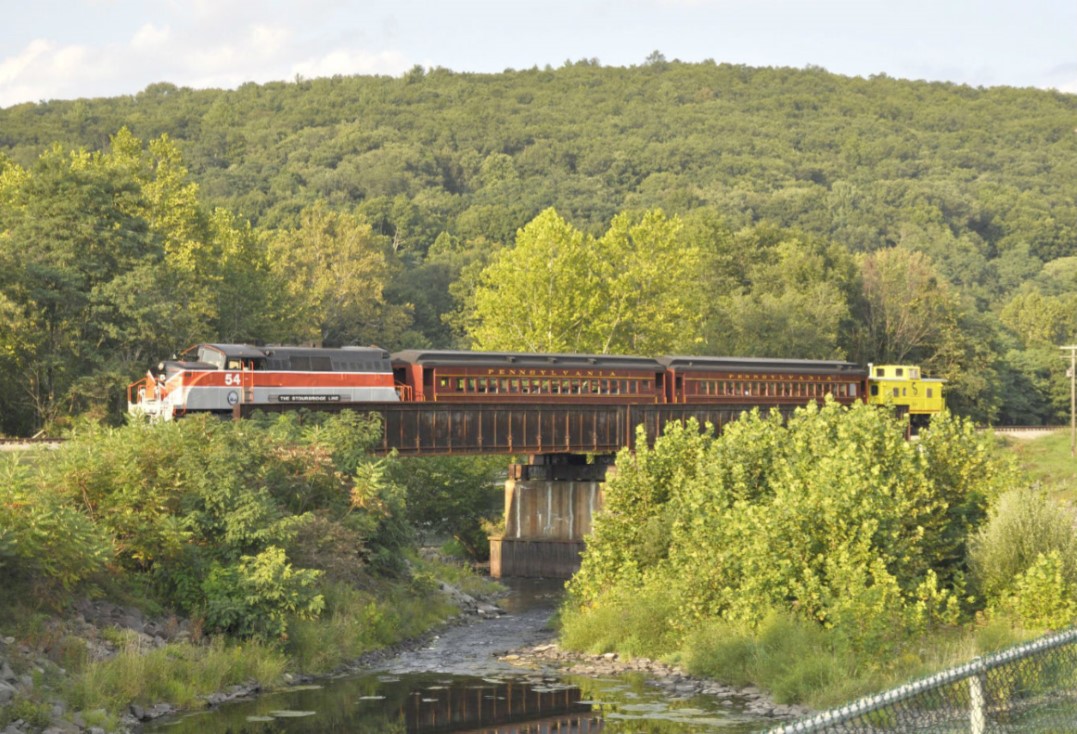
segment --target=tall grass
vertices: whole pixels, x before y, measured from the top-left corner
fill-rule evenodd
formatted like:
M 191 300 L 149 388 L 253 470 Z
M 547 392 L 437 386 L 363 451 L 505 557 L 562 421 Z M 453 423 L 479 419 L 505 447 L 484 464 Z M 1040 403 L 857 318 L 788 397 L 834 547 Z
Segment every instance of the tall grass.
M 1045 494 L 1035 489 L 1017 488 L 1000 495 L 988 521 L 971 537 L 969 559 L 973 576 L 981 592 L 989 602 L 994 602 L 1011 587 L 1016 577 L 1029 569 L 1039 556 L 1057 551 L 1062 559 L 1065 579 L 1069 584 L 1077 584 L 1077 538 L 1075 534 L 1075 518 L 1070 510 L 1047 498 Z
M 398 585 L 384 585 L 373 591 L 362 591 L 342 585 L 333 585 L 325 588 L 326 608 L 319 620 L 290 622 L 286 651 L 299 671 L 312 674 L 327 673 L 364 654 L 421 634 L 448 618 L 457 611 L 447 600 L 439 599 L 436 594 Z
M 105 709 L 111 711 L 121 710 L 132 702 L 150 704 L 166 701 L 180 707 L 189 708 L 201 706 L 200 697 L 225 689 L 233 685 L 253 681 L 262 686 L 271 686 L 280 682 L 289 662 L 278 647 L 257 641 L 230 643 L 221 638 L 214 638 L 208 645 L 172 644 L 148 652 L 140 648 L 137 636 L 130 636 L 126 645 L 116 657 L 106 661 L 88 663 L 69 685 L 66 698 L 73 709 Z
M 756 628 L 713 618 L 686 630 L 676 630 L 668 624 L 674 613 L 667 597 L 658 589 L 644 590 L 637 594 L 603 600 L 593 608 L 582 608 L 567 604 L 561 609 L 561 642 L 564 647 L 596 654 L 615 651 L 626 656 L 643 656 L 680 664 L 688 673 L 740 687 L 752 685 L 768 691 L 779 703 L 802 703 L 818 709 L 838 705 L 965 662 L 978 656 L 1027 640 L 1039 632 L 1023 630 L 1018 620 L 1000 614 L 966 627 L 937 628 L 919 637 L 903 639 L 888 650 L 874 650 L 868 655 L 836 631 L 786 613 L 771 613 Z
M 565 648 L 600 654 L 614 651 L 626 656 L 658 659 L 676 653 L 681 643 L 681 633 L 670 624 L 679 617 L 671 594 L 660 588 L 649 587 L 624 595 L 609 594 L 593 606 L 580 608 L 568 603 L 562 608 L 559 619 L 561 643 Z

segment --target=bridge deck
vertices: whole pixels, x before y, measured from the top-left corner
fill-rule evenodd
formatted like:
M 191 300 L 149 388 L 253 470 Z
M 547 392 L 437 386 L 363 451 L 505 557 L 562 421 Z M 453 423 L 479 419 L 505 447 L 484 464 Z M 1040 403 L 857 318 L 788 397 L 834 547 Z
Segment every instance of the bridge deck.
M 720 428 L 753 406 L 670 404 L 629 405 L 483 404 L 423 403 L 355 403 L 307 405 L 310 410 L 337 412 L 347 410 L 380 415 L 383 426 L 383 437 L 378 453 L 394 450 L 403 455 L 492 454 L 613 453 L 624 447 L 634 447 L 636 426 L 643 425 L 649 440 L 653 440 L 667 422 L 695 417 L 701 424 L 710 423 Z M 245 417 L 256 411 L 279 412 L 296 409 L 295 405 L 263 406 L 238 405 L 236 413 Z M 791 413 L 796 406 L 782 406 L 782 411 Z

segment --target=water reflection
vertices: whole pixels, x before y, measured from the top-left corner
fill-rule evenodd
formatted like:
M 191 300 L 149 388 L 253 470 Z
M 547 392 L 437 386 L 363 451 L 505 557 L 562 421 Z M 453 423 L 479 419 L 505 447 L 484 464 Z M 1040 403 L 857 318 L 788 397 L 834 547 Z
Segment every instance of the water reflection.
M 554 732 L 561 734 L 694 734 L 705 731 L 733 734 L 758 730 L 763 722 L 743 714 L 741 701 L 708 697 L 677 698 L 647 685 L 639 675 L 608 680 L 523 672 L 498 658 L 498 653 L 551 637 L 547 622 L 563 595 L 563 581 L 511 580 L 512 594 L 499 602 L 507 614 L 498 619 L 449 628 L 420 649 L 409 650 L 384 663 L 385 669 L 331 680 L 316 686 L 300 686 L 260 695 L 256 700 L 228 704 L 218 709 L 147 727 L 144 731 L 173 734 L 216 734 L 411 733 L 534 734 Z
M 348 732 L 428 734 L 455 732 L 494 734 L 555 732 L 587 734 L 591 732 L 668 734 L 723 731 L 729 734 L 757 730 L 759 722 L 742 715 L 733 703 L 704 698 L 668 700 L 638 680 L 553 679 L 536 676 L 512 678 L 482 678 L 429 674 L 387 675 L 372 674 L 330 681 L 324 686 L 306 686 L 263 695 L 255 700 L 231 704 L 209 713 L 196 714 L 144 730 L 174 734 L 302 734 Z

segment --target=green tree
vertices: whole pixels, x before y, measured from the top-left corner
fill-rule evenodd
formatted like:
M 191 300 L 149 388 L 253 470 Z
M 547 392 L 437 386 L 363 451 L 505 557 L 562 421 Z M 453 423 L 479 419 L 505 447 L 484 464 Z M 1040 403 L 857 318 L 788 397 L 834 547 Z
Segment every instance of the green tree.
M 149 326 L 138 317 L 160 301 L 158 278 L 163 255 L 160 242 L 141 219 L 131 214 L 141 193 L 133 181 L 102 164 L 101 156 L 82 152 L 69 154 L 54 146 L 8 191 L 0 211 L 0 261 L 6 265 L 0 288 L 24 319 L 33 341 L 23 347 L 17 370 L 37 426 L 53 423 L 61 416 L 108 400 L 88 389 L 84 379 L 95 372 L 111 372 L 105 395 L 122 395 L 122 373 L 131 366 L 122 359 L 138 357 L 142 350 L 120 348 L 154 341 L 143 337 Z
M 861 262 L 861 274 L 863 285 L 863 302 L 861 315 L 860 353 L 865 359 L 878 363 L 901 363 L 911 358 L 923 359 L 934 352 L 947 333 L 955 328 L 959 309 L 957 300 L 949 285 L 935 269 L 930 259 L 925 254 L 898 247 L 866 255 Z
M 563 219 L 552 209 L 547 209 L 517 232 L 515 247 L 501 251 L 481 273 L 478 285 L 471 297 L 468 333 L 478 350 L 513 350 L 543 352 L 586 352 L 595 348 L 586 338 L 590 319 L 598 309 L 594 254 L 590 239 Z
M 594 274 L 597 278 L 598 310 L 592 314 L 587 327 L 600 353 L 660 354 L 692 350 L 701 340 L 699 336 L 705 312 L 704 294 L 699 286 L 702 257 L 700 248 L 681 237 L 683 226 L 678 218 L 669 218 L 660 210 L 651 210 L 638 215 L 623 213 L 614 217 L 607 232 L 595 243 Z
M 574 228 L 549 208 L 518 232 L 515 246 L 501 251 L 481 274 L 471 298 L 468 332 L 477 348 L 533 351 L 656 354 L 687 350 L 698 342 L 703 310 L 703 296 L 699 278 L 702 259 L 698 248 L 682 241 L 680 221 L 657 210 L 638 215 L 622 214 L 614 218 L 607 232 L 597 241 Z
M 299 228 L 279 233 L 272 245 L 273 266 L 302 315 L 295 322 L 308 330 L 294 333 L 294 339 L 319 341 L 332 346 L 351 344 L 396 343 L 398 336 L 410 325 L 410 308 L 387 303 L 384 296 L 389 270 L 382 243 L 368 224 L 355 217 L 332 211 L 319 203 L 301 213 Z
M 711 353 L 750 356 L 830 359 L 844 357 L 851 320 L 850 304 L 858 284 L 854 260 L 847 252 L 818 238 L 766 225 L 760 225 L 718 237 L 711 245 L 710 291 L 716 295 L 711 299 L 706 332 L 706 349 Z

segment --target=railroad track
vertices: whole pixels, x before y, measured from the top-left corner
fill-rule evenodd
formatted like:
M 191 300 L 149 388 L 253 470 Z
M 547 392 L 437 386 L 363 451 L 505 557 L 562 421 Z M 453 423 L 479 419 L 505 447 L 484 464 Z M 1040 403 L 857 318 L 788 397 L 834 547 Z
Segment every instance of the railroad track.
M 34 448 L 55 448 L 65 441 L 65 439 L 59 438 L 0 438 L 0 451 L 19 450 L 24 450 Z

